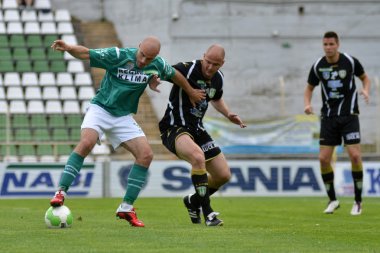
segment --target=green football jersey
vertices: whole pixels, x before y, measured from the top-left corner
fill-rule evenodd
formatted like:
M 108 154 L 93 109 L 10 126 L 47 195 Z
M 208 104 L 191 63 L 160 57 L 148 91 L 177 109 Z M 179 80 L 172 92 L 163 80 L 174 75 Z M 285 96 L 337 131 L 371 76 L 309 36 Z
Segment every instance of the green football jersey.
M 148 65 L 141 69 L 137 67 L 136 58 L 137 48 L 120 48 L 114 47 L 112 48 L 90 49 L 90 66 L 105 69 L 106 72 L 101 82 L 100 87 L 91 103 L 99 105 L 114 116 L 124 116 L 132 113 L 136 114 L 138 107 L 139 99 L 143 93 L 154 73 L 162 80 L 169 80 L 175 75 L 175 69 L 162 58 L 158 56 Z

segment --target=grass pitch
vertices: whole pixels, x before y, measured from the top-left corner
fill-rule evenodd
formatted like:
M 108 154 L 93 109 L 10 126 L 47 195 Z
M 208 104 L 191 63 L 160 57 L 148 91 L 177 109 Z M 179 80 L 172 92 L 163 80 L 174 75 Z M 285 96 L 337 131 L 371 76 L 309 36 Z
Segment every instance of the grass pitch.
M 145 224 L 146 228 L 134 228 L 122 220 L 116 220 L 114 213 L 121 199 L 86 199 L 70 198 L 65 203 L 74 214 L 74 227 L 67 229 L 47 229 L 44 222 L 44 215 L 49 206 L 48 199 L 36 199 L 0 200 L 0 252 L 39 252 L 67 252 L 71 253 L 84 252 L 163 252 L 167 253 L 190 252 L 206 253 L 211 252 L 343 252 L 380 252 L 379 232 L 380 228 L 380 202 L 378 198 L 365 198 L 362 215 L 354 217 L 349 214 L 353 202 L 352 198 L 340 198 L 341 208 L 331 215 L 322 214 L 326 204 L 326 198 L 310 197 L 297 197 L 293 198 L 279 197 L 260 197 L 242 198 L 219 197 L 211 199 L 214 209 L 221 212 L 220 218 L 224 220 L 225 225 L 221 227 L 209 227 L 191 224 L 180 198 L 140 198 L 135 204 L 138 216 Z

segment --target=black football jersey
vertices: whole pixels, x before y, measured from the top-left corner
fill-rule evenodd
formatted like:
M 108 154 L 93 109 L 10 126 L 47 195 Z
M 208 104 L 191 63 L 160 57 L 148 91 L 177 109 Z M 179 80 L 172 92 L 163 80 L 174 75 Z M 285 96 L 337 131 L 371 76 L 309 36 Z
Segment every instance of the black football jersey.
M 313 65 L 309 73 L 308 82 L 311 85 L 316 86 L 321 82 L 321 91 L 323 104 L 321 110 L 321 115 L 329 117 L 334 116 L 341 116 L 355 114 L 359 114 L 358 101 L 358 92 L 355 83 L 355 76 L 360 76 L 364 74 L 364 70 L 360 62 L 355 58 L 345 53 L 340 53 L 338 62 L 334 63 L 328 63 L 325 56 L 317 60 Z
M 201 60 L 195 60 L 191 62 L 182 62 L 173 66 L 176 70 L 180 71 L 182 74 L 188 81 L 193 88 L 205 90 L 207 98 L 198 103 L 193 107 L 188 96 L 184 90 L 177 85 L 173 85 L 170 93 L 169 100 L 165 114 L 159 124 L 160 130 L 163 133 L 169 126 L 182 126 L 195 131 L 204 130 L 202 121 L 208 107 L 208 102 L 211 100 L 217 100 L 221 98 L 223 94 L 223 75 L 221 71 L 219 71 L 213 76 L 211 80 L 206 80 L 203 76 L 201 68 Z

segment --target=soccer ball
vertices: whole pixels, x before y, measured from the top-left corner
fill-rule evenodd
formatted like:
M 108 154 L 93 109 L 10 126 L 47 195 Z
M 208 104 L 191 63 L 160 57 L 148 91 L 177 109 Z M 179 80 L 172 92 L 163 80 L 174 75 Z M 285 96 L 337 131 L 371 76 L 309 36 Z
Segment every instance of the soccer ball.
M 64 206 L 56 207 L 51 207 L 46 211 L 45 216 L 45 222 L 48 228 L 69 228 L 72 226 L 73 220 L 73 216 L 69 208 L 68 207 L 63 205 Z

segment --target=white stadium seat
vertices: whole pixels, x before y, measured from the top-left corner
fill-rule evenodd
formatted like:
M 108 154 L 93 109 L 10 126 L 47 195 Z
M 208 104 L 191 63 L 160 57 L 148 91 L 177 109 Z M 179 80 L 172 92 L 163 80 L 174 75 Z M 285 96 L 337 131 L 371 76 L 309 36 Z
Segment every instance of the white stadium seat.
M 0 113 L 7 113 L 8 107 L 8 105 L 6 101 L 4 100 L 0 100 Z
M 27 107 L 27 112 L 30 113 L 45 113 L 45 108 L 43 102 L 44 101 L 38 100 L 32 100 L 28 102 Z
M 54 99 L 59 99 L 59 95 L 58 88 L 55 86 L 45 86 L 47 87 L 43 87 L 43 94 L 42 98 L 45 99 L 51 100 Z
M 22 72 L 21 84 L 24 86 L 37 86 L 38 84 L 38 78 L 36 73 L 32 72 L 24 72 L 23 74 Z
M 57 30 L 55 22 L 51 22 L 47 21 L 49 22 L 42 22 L 41 25 L 41 33 L 44 34 L 56 34 L 57 32 Z
M 38 21 L 43 22 L 50 21 L 54 21 L 53 13 L 51 12 L 38 11 Z
M 20 22 L 8 22 L 6 28 L 8 34 L 23 34 L 24 30 L 23 29 L 22 23 Z
M 93 87 L 81 86 L 80 88 L 79 86 L 78 99 L 81 100 L 89 100 L 93 98 L 95 94 L 94 91 Z
M 24 9 L 23 11 L 22 9 L 21 16 L 21 20 L 22 22 L 33 21 L 37 21 L 37 15 L 36 11 L 31 9 L 29 10 Z
M 17 0 L 3 0 L 2 3 L 2 8 L 5 9 L 14 9 L 18 8 Z
M 73 78 L 71 73 L 63 72 L 57 74 L 57 86 L 70 86 L 74 85 L 74 83 Z
M 38 100 L 42 99 L 42 95 L 41 92 L 40 87 L 26 87 L 25 92 L 25 99 L 28 100 L 35 100 L 39 99 Z
M 21 87 L 20 86 L 16 87 L 17 86 L 12 86 L 7 89 L 7 99 L 10 100 L 24 99 L 23 91 Z
M 5 22 L 20 21 L 20 18 L 19 11 L 14 9 L 7 9 L 9 10 L 5 10 L 4 13 L 3 19 Z
M 55 21 L 58 22 L 64 21 L 69 22 L 71 22 L 71 17 L 69 11 L 66 9 L 59 9 L 55 11 Z
M 4 86 L 19 86 L 21 85 L 21 81 L 20 78 L 19 73 L 15 72 L 6 72 L 4 76 Z
M 62 106 L 60 101 L 52 100 L 48 100 L 46 103 L 45 110 L 46 108 L 46 113 L 55 113 L 59 114 L 62 113 Z
M 74 33 L 74 29 L 72 23 L 70 22 L 58 22 L 57 25 L 57 30 L 59 34 L 72 34 Z
M 90 73 L 86 72 L 81 72 L 83 73 L 77 73 L 75 74 L 74 83 L 77 86 L 90 86 L 92 85 L 92 81 Z
M 10 102 L 9 109 L 10 113 L 26 113 L 26 108 L 25 101 L 21 100 L 14 100 Z
M 78 114 L 80 113 L 80 110 L 78 101 L 68 100 L 67 100 L 63 102 L 63 113 L 67 114 L 71 113 Z
M 60 99 L 65 100 L 77 100 L 77 96 L 76 91 L 74 87 L 75 86 L 65 86 L 61 88 L 60 95 Z
M 26 34 L 40 34 L 40 27 L 38 22 L 27 22 L 25 23 L 24 32 Z
M 84 68 L 83 62 L 80 60 L 70 60 L 69 62 L 68 60 L 67 71 L 73 73 L 83 72 L 85 71 Z
M 56 81 L 55 76 L 53 72 L 42 72 L 41 74 L 40 72 L 39 84 L 42 86 L 54 86 L 56 85 Z

